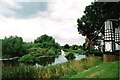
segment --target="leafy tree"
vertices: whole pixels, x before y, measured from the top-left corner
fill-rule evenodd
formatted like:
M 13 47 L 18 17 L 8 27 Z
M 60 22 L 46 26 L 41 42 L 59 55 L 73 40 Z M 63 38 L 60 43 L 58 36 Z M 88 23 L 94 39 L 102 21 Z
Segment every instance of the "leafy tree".
M 55 52 L 56 51 L 52 48 L 48 50 L 47 53 L 48 56 L 56 56 Z
M 91 41 L 92 39 L 93 43 L 93 44 L 97 44 L 94 42 L 98 39 L 99 39 L 97 35 L 96 37 L 94 36 L 98 33 L 95 32 L 97 32 L 101 29 L 102 30 L 100 32 L 103 33 L 104 29 L 103 27 L 102 29 L 101 28 L 103 24 L 107 19 L 118 19 L 120 14 L 119 12 L 120 8 L 119 7 L 119 3 L 117 2 L 111 2 L 113 3 L 109 2 L 102 2 L 98 3 L 100 2 L 95 2 L 88 6 L 86 6 L 84 13 L 84 15 L 80 18 L 77 20 L 78 26 L 78 32 L 84 36 L 85 36 Z
M 55 53 L 57 56 L 61 50 L 60 44 L 56 43 L 54 38 L 45 34 L 46 35 L 43 35 L 34 40 L 35 46 L 36 48 L 40 47 L 38 48 L 43 48 L 52 49 Z
M 35 44 L 32 42 L 23 42 L 22 47 L 23 50 L 22 55 L 25 55 L 29 53 L 29 49 L 33 48 L 34 46 L 35 48 Z
M 42 49 L 43 45 L 42 43 L 36 43 L 35 42 L 34 47 L 37 48 L 41 47 Z
M 76 50 L 80 49 L 79 48 L 79 46 L 77 45 L 73 45 L 72 44 L 71 49 Z
M 45 34 L 41 36 L 34 40 L 34 43 L 41 43 L 46 42 L 51 43 L 55 43 L 55 39 L 50 36 L 49 36 Z
M 20 62 L 29 63 L 33 63 L 33 64 L 37 62 L 37 58 L 35 54 L 27 54 L 25 55 L 19 59 Z
M 29 49 L 32 48 L 37 46 L 32 42 L 24 42 L 23 45 L 26 49 Z
M 42 62 L 40 60 L 46 59 L 44 60 L 47 61 L 45 60 L 47 59 L 41 57 L 47 57 L 47 58 L 51 57 L 56 58 L 54 57 L 58 57 L 59 53 L 57 52 L 56 54 L 56 49 L 54 48 L 49 49 L 47 48 L 31 48 L 27 51 L 29 51 L 29 53 L 23 56 L 19 59 L 20 62 L 27 63 L 34 63 L 32 64 Z M 43 63 L 44 63 L 44 62 L 43 61 Z
M 73 60 L 75 57 L 75 55 L 73 53 L 70 52 L 64 56 L 69 60 Z
M 83 49 L 83 46 L 80 45 L 79 48 L 82 49 Z
M 20 62 L 25 63 L 33 63 L 33 64 L 37 62 L 38 62 L 38 58 L 41 56 L 46 55 L 45 53 L 47 52 L 47 49 L 37 48 L 30 48 L 29 51 L 29 53 L 23 56 L 19 59 Z
M 57 49 L 60 49 L 60 45 L 54 41 L 56 40 L 51 36 L 49 36 L 45 34 L 41 36 L 34 40 L 35 46 L 38 47 L 45 48 L 49 48 L 49 50 L 52 46 L 53 47 Z
M 55 43 L 55 39 L 52 37 L 45 34 L 46 35 L 43 35 L 34 40 L 34 43 L 30 42 L 31 43 L 24 43 L 24 47 L 27 49 L 28 53 L 28 54 L 22 57 L 21 57 L 19 61 L 22 62 L 27 63 L 25 62 L 30 63 L 35 63 L 38 62 L 36 63 L 42 62 L 39 60 L 42 60 L 41 57 L 48 57 L 51 56 L 55 58 L 56 56 L 57 58 L 59 54 L 60 56 L 60 50 L 61 52 L 60 48 L 61 49 L 60 45 L 57 43 Z M 46 58 L 42 58 L 44 59 Z
M 3 56 L 5 56 L 8 57 L 6 56 L 11 57 L 22 56 L 23 54 L 24 49 L 23 48 L 23 39 L 21 37 L 15 36 L 10 36 L 9 38 L 5 37 L 2 41 L 2 50 Z
M 54 49 L 53 51 L 52 48 L 50 49 L 36 48 L 31 48 L 30 51 L 30 53 L 23 56 L 18 60 L 23 63 L 28 63 L 33 64 L 37 63 L 45 66 L 45 65 L 50 64 L 53 62 L 54 62 L 54 60 L 56 56 Z
M 71 47 L 67 44 L 65 44 L 64 47 L 64 49 L 69 49 Z

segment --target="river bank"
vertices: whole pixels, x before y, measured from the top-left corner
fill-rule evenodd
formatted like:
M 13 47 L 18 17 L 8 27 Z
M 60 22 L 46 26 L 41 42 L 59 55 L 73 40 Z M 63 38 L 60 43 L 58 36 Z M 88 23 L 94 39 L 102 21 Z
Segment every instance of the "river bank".
M 109 62 L 100 64 L 91 68 L 89 68 L 89 69 L 77 74 L 78 75 L 74 75 L 70 78 L 112 78 L 114 80 L 118 80 L 119 78 L 119 63 L 120 61 L 112 61 L 114 62 Z
M 15 66 L 11 67 L 3 67 L 2 72 L 3 70 L 2 75 L 3 79 L 10 78 L 18 78 L 20 79 L 25 78 L 23 79 L 32 78 L 38 78 L 36 79 L 41 78 L 62 78 L 64 76 L 71 76 L 83 71 L 88 69 L 91 68 L 91 67 L 99 64 L 102 63 L 102 58 L 98 57 L 89 57 L 79 60 L 73 60 L 60 64 L 48 66 L 42 67 L 30 66 L 26 66 L 22 65 L 24 66 L 13 67 Z

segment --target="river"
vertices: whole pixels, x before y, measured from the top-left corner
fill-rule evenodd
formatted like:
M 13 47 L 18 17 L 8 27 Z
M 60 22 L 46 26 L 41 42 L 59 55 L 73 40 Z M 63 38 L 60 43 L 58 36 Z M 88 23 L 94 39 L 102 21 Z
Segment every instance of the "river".
M 54 64 L 53 62 L 52 65 L 63 63 L 68 61 L 65 57 L 65 53 L 62 49 L 61 52 L 61 56 L 60 54 L 58 58 L 55 58 Z M 75 59 L 75 60 L 79 60 L 83 58 L 87 58 L 86 57 L 85 55 L 74 54 L 76 58 Z
M 65 52 L 63 50 L 61 50 L 61 55 L 58 56 L 56 59 L 55 57 L 41 57 L 40 60 L 35 65 L 38 65 L 38 66 L 45 66 L 47 65 L 50 66 L 51 65 L 61 64 L 61 63 L 64 63 L 68 61 L 65 56 L 66 55 Z M 83 58 L 86 58 L 86 56 L 85 55 L 77 54 L 76 53 L 74 54 L 76 58 L 74 60 L 79 60 Z M 5 63 L 9 65 L 10 64 L 10 65 L 14 65 L 14 64 L 19 65 L 20 64 L 20 65 L 23 65 L 23 63 L 19 63 L 19 62 L 16 63 L 16 62 L 15 62 L 16 60 L 13 61 L 13 60 L 10 60 L 10 62 L 7 63 L 5 62 Z M 24 64 L 24 65 L 30 65 L 30 64 Z M 10 63 L 8 64 L 8 63 Z M 10 59 L 11 59 L 11 58 Z

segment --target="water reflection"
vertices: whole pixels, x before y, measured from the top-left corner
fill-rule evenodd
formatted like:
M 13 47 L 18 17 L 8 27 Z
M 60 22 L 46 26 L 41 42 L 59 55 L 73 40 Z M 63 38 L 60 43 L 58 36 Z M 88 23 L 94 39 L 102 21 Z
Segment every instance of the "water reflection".
M 40 58 L 38 65 L 39 64 L 43 66 L 50 65 L 54 65 L 66 62 L 68 61 L 65 56 L 65 53 L 62 49 L 61 51 L 61 55 L 58 55 L 60 56 L 56 58 L 54 57 L 44 57 Z M 79 60 L 86 57 L 87 56 L 83 55 L 75 54 L 75 58 L 76 56 L 75 60 Z
M 40 60 L 37 62 L 37 63 L 43 66 L 45 66 L 51 64 L 55 62 L 55 57 L 42 57 L 38 59 Z
M 75 58 L 76 56 L 75 60 L 79 60 L 83 58 L 86 58 L 86 56 L 84 55 L 75 54 Z
M 55 61 L 52 65 L 63 63 L 68 61 L 65 56 L 65 53 L 62 49 L 61 51 L 61 55 L 57 58 L 55 58 Z M 76 56 L 75 60 L 79 60 L 83 58 L 87 58 L 86 57 L 85 55 L 80 55 L 75 53 L 75 58 Z
M 49 65 L 47 66 L 52 65 L 54 65 L 63 63 L 68 61 L 65 56 L 65 53 L 62 49 L 61 51 L 61 55 L 59 55 L 59 56 L 55 58 L 56 57 L 49 57 L 43 56 L 39 58 L 37 63 L 20 63 L 19 64 L 18 59 L 13 60 L 15 61 L 12 60 L 8 61 L 10 60 L 6 61 L 8 60 L 3 61 L 4 65 L 6 66 L 10 65 L 11 66 L 15 66 L 15 64 L 21 65 L 29 65 L 34 66 L 32 65 L 44 66 Z M 87 56 L 83 55 L 75 54 L 75 58 L 76 56 L 75 60 L 79 60 L 86 57 Z M 16 63 L 16 61 L 17 61 L 17 62 Z M 18 65 L 16 65 L 16 66 L 17 66 Z
M 65 54 L 63 50 L 61 50 L 61 55 L 57 58 L 55 58 L 55 61 L 52 65 L 63 63 L 69 61 L 65 58 Z

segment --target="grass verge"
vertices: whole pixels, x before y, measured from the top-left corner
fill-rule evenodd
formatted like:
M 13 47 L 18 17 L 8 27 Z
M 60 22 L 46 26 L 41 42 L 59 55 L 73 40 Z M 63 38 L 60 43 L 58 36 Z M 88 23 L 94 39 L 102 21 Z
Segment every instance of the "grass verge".
M 3 80 L 6 80 L 8 78 L 15 78 L 19 79 L 17 78 L 21 79 L 24 78 L 24 80 L 28 78 L 42 79 L 47 78 L 54 79 L 63 78 L 67 77 L 65 78 L 69 78 L 74 75 L 78 74 L 78 73 L 88 69 L 101 63 L 102 63 L 102 59 L 98 57 L 89 57 L 79 60 L 74 60 L 61 64 L 49 66 L 44 67 L 30 66 L 21 66 L 13 67 L 15 66 L 9 67 L 3 67 L 2 74 L 2 76 Z
M 71 78 L 119 78 L 119 66 L 118 68 L 119 64 L 119 61 L 115 61 L 113 62 L 109 62 L 100 64 L 91 68 L 89 68 L 89 69 L 77 74 L 77 75 L 72 76 Z

